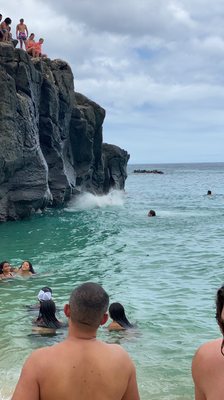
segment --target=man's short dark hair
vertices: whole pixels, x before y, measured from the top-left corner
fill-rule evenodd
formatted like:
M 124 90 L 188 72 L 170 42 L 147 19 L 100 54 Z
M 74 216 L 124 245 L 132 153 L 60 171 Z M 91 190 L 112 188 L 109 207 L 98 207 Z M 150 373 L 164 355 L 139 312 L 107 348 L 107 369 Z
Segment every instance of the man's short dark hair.
M 98 284 L 91 282 L 86 282 L 72 291 L 69 302 L 70 306 L 71 318 L 72 322 L 74 322 L 86 325 L 97 328 L 99 326 L 103 316 L 107 310 L 109 303 L 109 297 L 105 290 Z

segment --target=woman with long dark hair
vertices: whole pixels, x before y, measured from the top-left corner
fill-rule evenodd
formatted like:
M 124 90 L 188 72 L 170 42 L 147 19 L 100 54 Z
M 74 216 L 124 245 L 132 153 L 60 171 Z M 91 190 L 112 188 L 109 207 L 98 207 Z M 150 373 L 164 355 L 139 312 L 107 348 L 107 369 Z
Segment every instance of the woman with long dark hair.
M 109 324 L 108 329 L 111 330 L 123 330 L 131 328 L 133 328 L 133 326 L 128 320 L 125 314 L 125 312 L 124 308 L 121 303 L 116 302 L 114 303 L 112 303 L 109 308 L 109 313 L 110 317 L 113 321 Z
M 35 322 L 34 324 L 38 327 L 56 329 L 66 326 L 64 324 L 56 318 L 56 306 L 53 300 L 46 300 L 40 302 L 40 308 L 38 317 Z
M 11 271 L 11 267 L 9 262 L 8 261 L 4 261 L 0 263 L 0 279 L 4 279 L 11 278 L 14 276 L 12 272 Z
M 32 262 L 25 260 L 27 261 L 23 261 L 17 273 L 18 275 L 25 276 L 31 276 L 35 274 L 35 272 L 31 263 Z

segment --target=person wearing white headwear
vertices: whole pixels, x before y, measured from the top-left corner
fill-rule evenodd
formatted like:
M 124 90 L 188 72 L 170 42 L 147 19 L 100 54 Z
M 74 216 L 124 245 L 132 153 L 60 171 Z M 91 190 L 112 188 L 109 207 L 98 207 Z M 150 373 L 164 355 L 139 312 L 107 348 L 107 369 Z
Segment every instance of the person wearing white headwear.
M 43 287 L 39 292 L 37 296 L 39 302 L 33 305 L 31 305 L 27 306 L 28 310 L 32 311 L 33 310 L 39 310 L 41 302 L 51 300 L 52 298 L 52 289 L 49 287 Z
M 37 298 L 38 297 L 39 302 L 44 301 L 51 300 L 52 296 L 52 289 L 48 287 L 45 287 L 43 288 L 39 291 Z

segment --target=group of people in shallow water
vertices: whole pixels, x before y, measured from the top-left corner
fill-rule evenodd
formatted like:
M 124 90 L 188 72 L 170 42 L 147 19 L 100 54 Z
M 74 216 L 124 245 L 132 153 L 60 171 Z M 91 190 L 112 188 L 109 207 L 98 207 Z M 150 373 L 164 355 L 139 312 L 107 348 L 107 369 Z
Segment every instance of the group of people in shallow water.
M 55 303 L 52 298 L 52 288 L 45 286 L 39 292 L 37 297 L 39 302 L 33 305 L 27 306 L 27 309 L 31 311 L 39 310 L 39 314 L 37 318 L 33 321 L 34 325 L 40 328 L 56 329 L 68 326 L 57 319 L 56 314 L 56 307 Z M 36 274 L 31 262 L 26 260 L 27 261 L 23 261 L 20 267 L 12 267 L 8 261 L 2 261 L 0 264 L 0 280 L 9 279 L 17 276 L 28 277 Z M 130 323 L 126 316 L 124 308 L 119 302 L 115 302 L 110 305 L 109 310 L 109 314 L 112 321 L 108 327 L 109 331 L 114 330 L 123 330 L 135 327 Z
M 16 275 L 25 276 L 23 277 L 31 276 L 35 274 L 35 272 L 32 265 L 30 261 L 23 261 L 20 267 L 12 267 L 8 261 L 2 261 L 0 264 L 0 280 L 5 279 L 12 278 L 16 276 Z
M 44 41 L 43 37 L 39 39 L 37 43 L 35 40 L 35 34 L 33 33 L 29 34 L 27 26 L 24 22 L 24 20 L 22 17 L 16 27 L 16 37 L 20 44 L 20 49 L 25 49 L 27 53 L 33 57 L 47 57 L 45 56 L 47 55 L 42 53 L 42 45 Z M 7 17 L 2 21 L 2 14 L 0 14 L 0 41 L 5 42 L 12 42 L 13 40 L 11 30 L 11 25 L 12 21 L 11 18 Z
M 55 400 L 75 398 L 80 400 L 95 399 L 101 399 L 122 400 L 126 399 L 136 400 L 140 399 L 137 385 L 135 368 L 134 364 L 125 350 L 116 344 L 103 342 L 97 339 L 97 331 L 99 327 L 106 324 L 108 320 L 109 295 L 98 283 L 86 282 L 74 289 L 71 294 L 68 303 L 64 305 L 64 313 L 67 319 L 68 331 L 68 336 L 58 344 L 36 350 L 29 356 L 24 365 L 18 382 L 11 400 L 30 400 L 31 398 L 39 400 L 55 399 Z M 39 308 L 39 314 L 35 322 L 38 328 L 45 327 L 49 320 L 49 307 L 55 313 L 55 307 L 52 298 L 52 290 L 48 287 L 43 287 L 38 294 L 38 304 L 30 307 L 33 309 Z M 110 316 L 116 318 L 109 326 L 111 331 L 113 323 L 122 330 L 132 326 L 126 318 L 123 307 L 120 303 L 112 303 L 109 308 Z M 52 319 L 50 327 L 61 327 L 60 321 Z
M 30 400 L 31 397 L 39 400 L 52 399 L 56 400 L 74 398 L 86 400 L 87 399 L 140 400 L 136 376 L 135 366 L 126 351 L 116 344 L 105 343 L 97 339 L 97 329 L 108 321 L 107 311 L 109 303 L 109 296 L 101 286 L 96 283 L 86 282 L 72 291 L 68 304 L 63 307 L 68 323 L 68 336 L 61 342 L 55 345 L 35 350 L 25 362 L 20 377 L 11 400 Z M 192 373 L 195 386 L 195 400 L 223 400 L 224 382 L 223 376 L 224 363 L 224 286 L 217 290 L 216 301 L 216 319 L 221 331 L 222 337 L 204 344 L 197 350 L 192 363 Z M 49 306 L 54 303 L 52 299 L 52 290 L 48 287 L 43 287 L 38 294 L 38 304 L 30 307 L 39 308 L 39 314 L 36 320 L 36 326 L 45 327 L 49 317 Z M 124 329 L 133 327 L 127 319 L 120 303 L 112 303 L 109 308 L 109 314 L 113 321 L 108 328 L 112 330 L 112 326 Z M 51 326 L 61 327 L 59 320 L 53 321 Z
M 67 323 L 65 323 L 59 320 L 56 315 L 57 308 L 55 303 L 52 298 L 52 289 L 46 286 L 41 289 L 38 294 L 38 303 L 26 307 L 30 311 L 39 311 L 38 317 L 32 321 L 34 326 L 33 331 L 38 331 L 44 333 L 61 328 L 67 327 Z M 135 327 L 130 323 L 126 316 L 124 308 L 121 303 L 117 302 L 113 302 L 109 307 L 109 315 L 112 321 L 107 327 L 109 331 L 115 331 L 124 330 Z
M 34 323 L 39 328 L 57 329 L 64 326 L 68 326 L 68 337 L 60 343 L 34 351 L 25 362 L 20 377 L 13 395 L 12 400 L 30 400 L 30 388 L 32 388 L 32 397 L 39 400 L 50 399 L 77 398 L 86 400 L 90 398 L 120 400 L 126 399 L 139 400 L 139 396 L 135 368 L 133 363 L 125 350 L 115 344 L 104 343 L 96 338 L 98 327 L 106 323 L 108 319 L 107 311 L 109 303 L 109 296 L 99 284 L 88 282 L 73 290 L 68 304 L 64 305 L 64 312 L 68 321 L 67 325 L 59 321 L 55 315 L 56 307 L 52 297 L 52 289 L 44 286 L 38 293 L 38 304 L 29 307 L 33 310 L 39 309 L 39 314 Z M 223 371 L 224 363 L 224 286 L 217 290 L 216 301 L 216 319 L 223 337 L 204 344 L 197 350 L 192 363 L 192 373 L 195 386 L 195 400 L 222 400 L 224 388 Z M 109 308 L 109 315 L 113 321 L 108 325 L 109 330 L 125 329 L 134 327 L 126 318 L 123 306 L 119 303 L 112 303 Z

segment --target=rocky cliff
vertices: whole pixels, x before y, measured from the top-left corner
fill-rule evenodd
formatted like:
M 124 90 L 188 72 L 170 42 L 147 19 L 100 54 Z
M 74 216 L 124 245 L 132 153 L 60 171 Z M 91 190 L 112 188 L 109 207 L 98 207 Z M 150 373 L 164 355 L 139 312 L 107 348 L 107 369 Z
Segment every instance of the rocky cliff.
M 39 59 L 31 59 L 24 50 L 16 49 L 10 44 L 0 43 L 0 221 L 15 220 L 30 216 L 35 211 L 50 206 L 63 206 L 71 197 L 83 191 L 87 191 L 97 194 L 107 193 L 111 188 L 123 189 L 126 177 L 126 168 L 129 157 L 128 153 L 116 146 L 102 143 L 102 127 L 105 116 L 105 110 L 101 107 L 81 94 L 74 91 L 74 84 L 72 71 L 67 63 L 61 60 Z

